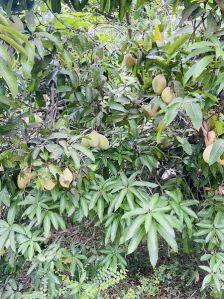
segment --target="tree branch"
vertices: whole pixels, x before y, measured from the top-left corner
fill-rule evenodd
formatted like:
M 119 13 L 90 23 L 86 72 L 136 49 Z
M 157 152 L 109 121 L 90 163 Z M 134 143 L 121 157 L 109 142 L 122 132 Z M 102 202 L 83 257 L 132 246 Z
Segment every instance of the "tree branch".
M 131 18 L 130 13 L 126 13 L 126 20 L 128 28 L 128 36 L 130 40 L 132 37 L 131 21 Z

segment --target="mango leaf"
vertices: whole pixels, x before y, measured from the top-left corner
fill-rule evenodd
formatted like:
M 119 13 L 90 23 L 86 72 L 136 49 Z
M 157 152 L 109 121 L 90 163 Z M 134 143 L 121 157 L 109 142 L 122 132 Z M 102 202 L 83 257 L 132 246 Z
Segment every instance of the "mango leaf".
M 128 254 L 130 254 L 135 251 L 139 244 L 143 238 L 145 233 L 144 234 L 144 229 L 142 228 L 141 227 L 135 235 L 134 235 L 129 244 L 128 249 Z
M 178 252 L 178 248 L 177 243 L 174 236 L 170 234 L 169 233 L 162 225 L 157 225 L 157 230 L 158 232 L 162 237 L 175 252 Z
M 126 235 L 125 240 L 127 241 L 133 237 L 134 236 L 141 225 L 145 220 L 145 215 L 139 215 L 132 223 L 129 228 Z
M 189 60 L 196 56 L 200 56 L 199 55 L 213 51 L 214 49 L 210 47 L 206 47 L 202 48 L 198 48 L 194 50 L 190 50 L 190 54 L 186 57 L 186 60 Z
M 9 66 L 5 60 L 0 57 L 0 73 L 3 78 L 8 86 L 13 97 L 14 98 L 17 96 L 18 92 L 18 86 L 17 79 L 13 71 L 10 66 Z
M 152 222 L 149 229 L 148 233 L 147 244 L 150 260 L 151 263 L 153 267 L 155 267 L 158 259 L 158 239 L 156 227 L 156 223 L 154 222 Z
M 64 50 L 63 46 L 60 39 L 54 35 L 46 32 L 40 32 L 39 34 L 38 32 L 38 36 L 41 38 L 44 38 L 49 40 L 50 41 L 55 45 L 59 52 L 63 52 Z
M 181 25 L 185 23 L 184 22 L 188 20 L 188 19 L 191 15 L 200 5 L 199 3 L 193 3 L 193 4 L 183 11 L 183 15 L 180 21 L 178 26 L 183 26 Z
M 36 29 L 35 14 L 34 15 L 33 11 L 26 11 L 26 24 L 29 30 L 33 33 Z
M 182 45 L 183 47 L 184 42 L 190 37 L 190 34 L 187 34 L 187 33 L 177 37 L 174 42 L 170 44 L 167 50 L 167 54 L 170 56 L 174 54 Z
M 110 109 L 112 109 L 123 112 L 127 112 L 127 111 L 122 104 L 116 103 L 110 103 Z
M 75 168 L 78 170 L 80 169 L 80 157 L 78 153 L 75 149 L 69 148 L 69 152 L 71 157 L 73 160 Z
M 206 29 L 209 36 L 210 36 L 216 31 L 218 27 L 218 23 L 214 15 L 210 13 L 207 18 L 207 24 Z
M 169 124 L 174 120 L 178 113 L 178 111 L 180 104 L 178 103 L 173 103 L 167 107 L 166 112 L 164 118 L 164 122 L 167 126 Z
M 45 144 L 45 148 L 51 153 L 51 158 L 56 159 L 58 159 L 64 152 L 61 146 L 57 144 L 51 143 L 46 145 Z
M 4 108 L 8 107 L 6 108 L 10 107 L 11 99 L 7 97 L 4 95 L 0 94 L 0 107 Z
M 2 203 L 6 205 L 8 207 L 10 207 L 10 195 L 6 187 L 0 191 L 0 204 Z
M 137 0 L 136 6 L 136 10 L 137 9 L 143 5 L 146 1 L 147 0 Z
M 127 2 L 127 0 L 119 0 L 119 19 L 121 20 L 123 19 L 125 14 L 127 10 L 127 5 L 128 7 Z
M 200 49 L 202 50 L 206 48 L 208 48 L 212 49 L 214 46 L 214 44 L 212 42 L 208 41 L 199 41 L 201 42 L 196 42 L 189 46 L 188 50 L 191 51 L 196 49 Z
M 30 79 L 31 77 L 31 72 L 34 64 L 35 52 L 35 48 L 34 44 L 30 44 L 30 46 L 26 46 L 26 48 L 25 48 L 28 55 L 28 58 L 26 62 L 25 60 L 22 64 L 23 73 L 26 79 Z
M 27 37 L 23 34 L 17 30 L 12 28 L 13 27 L 7 26 L 5 26 L 0 24 L 0 28 L 1 32 L 5 32 L 9 33 L 16 42 L 19 43 L 21 39 L 24 43 L 25 43 L 29 45 L 30 43 Z
M 5 45 L 0 44 L 0 57 L 2 58 L 9 63 L 10 63 L 11 59 L 12 59 L 9 54 L 7 46 Z
M 81 145 L 82 144 L 73 144 L 72 147 L 78 151 L 82 153 L 86 156 L 91 160 L 94 162 L 95 160 L 95 158 L 91 150 L 87 149 L 86 147 Z
M 212 148 L 211 153 L 209 159 L 209 165 L 211 165 L 215 163 L 219 158 L 220 160 L 220 156 L 224 153 L 224 140 L 222 139 L 217 139 L 214 144 Z
M 198 78 L 206 68 L 213 60 L 214 59 L 214 55 L 208 55 L 210 56 L 206 56 L 190 67 L 188 71 L 185 73 L 184 78 L 184 83 L 186 84 L 193 75 L 194 80 L 195 79 Z
M 103 12 L 104 11 L 108 1 L 106 0 L 100 0 L 100 8 Z
M 177 139 L 182 146 L 183 150 L 189 155 L 192 155 L 192 147 L 191 145 L 186 138 L 183 138 L 179 136 L 176 136 Z
M 51 7 L 53 12 L 56 13 L 60 13 L 61 11 L 61 0 L 51 0 Z
M 185 106 L 186 112 L 189 117 L 190 118 L 195 129 L 199 130 L 199 129 L 201 126 L 203 117 L 201 108 L 199 104 L 194 101 L 193 100 L 195 99 L 192 99 L 192 101 L 187 101 L 185 104 Z

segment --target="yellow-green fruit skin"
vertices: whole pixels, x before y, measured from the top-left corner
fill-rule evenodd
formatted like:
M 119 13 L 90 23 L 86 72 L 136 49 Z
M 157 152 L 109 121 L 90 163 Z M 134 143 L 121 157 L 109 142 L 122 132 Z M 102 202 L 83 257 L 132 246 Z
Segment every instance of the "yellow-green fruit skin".
M 161 97 L 164 102 L 168 104 L 169 103 L 175 98 L 175 95 L 173 91 L 170 87 L 166 87 L 163 91 L 161 95 Z
M 135 65 L 136 63 L 137 65 L 137 59 L 131 54 L 129 53 L 125 55 L 123 61 L 123 65 L 128 69 L 129 69 Z
M 30 182 L 32 177 L 32 174 L 30 169 L 28 169 L 24 172 L 19 174 L 18 178 L 17 179 L 17 184 L 20 190 L 21 189 L 25 189 Z
M 99 148 L 103 150 L 107 150 L 110 146 L 109 144 L 109 140 L 103 135 L 99 134 Z
M 62 187 L 69 188 L 70 185 L 73 179 L 73 175 L 71 171 L 67 168 L 61 173 L 61 175 L 59 177 L 59 182 Z
M 209 160 L 212 148 L 213 148 L 213 144 L 209 144 L 211 145 L 208 145 L 205 149 L 203 153 L 203 160 L 207 163 L 209 163 Z
M 205 139 L 205 142 L 206 146 L 207 146 L 214 143 L 216 139 L 216 135 L 215 131 L 211 130 L 213 131 L 209 131 Z
M 161 95 L 161 94 L 166 87 L 167 86 L 167 82 L 165 76 L 162 74 L 157 75 L 154 79 L 153 78 L 152 85 L 153 90 L 157 95 Z
M 19 188 L 19 189 L 23 189 L 26 188 L 27 184 L 27 179 L 21 176 L 20 175 L 17 179 L 17 184 Z
M 56 184 L 50 179 L 46 179 L 43 183 L 43 185 L 44 189 L 50 191 L 54 188 Z
M 97 148 L 105 150 L 109 148 L 110 147 L 108 139 L 104 136 L 105 135 L 100 134 L 94 130 L 84 138 L 82 140 L 81 144 L 88 147 L 88 146 L 90 147 Z
M 82 145 L 86 147 L 89 147 L 89 139 L 84 137 L 81 142 L 81 146 Z
M 94 148 L 98 146 L 99 142 L 99 135 L 95 130 L 91 132 L 88 136 L 90 138 L 89 141 L 89 146 L 94 147 Z

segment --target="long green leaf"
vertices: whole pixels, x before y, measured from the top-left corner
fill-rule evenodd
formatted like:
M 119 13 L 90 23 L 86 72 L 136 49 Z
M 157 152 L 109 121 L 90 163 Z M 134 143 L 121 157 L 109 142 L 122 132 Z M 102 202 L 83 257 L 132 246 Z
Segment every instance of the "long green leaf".
M 139 215 L 132 223 L 127 232 L 125 240 L 127 241 L 128 240 L 132 238 L 141 225 L 145 220 L 145 216 L 143 215 Z
M 157 226 L 157 230 L 158 232 L 168 244 L 176 253 L 178 251 L 178 247 L 175 239 L 173 235 L 171 235 L 166 231 L 168 230 L 165 230 L 162 226 L 158 224 Z
M 119 19 L 122 20 L 123 20 L 124 16 L 126 12 L 128 4 L 127 6 L 127 0 L 119 0 Z
M 178 26 L 180 26 L 185 23 L 192 14 L 200 5 L 199 3 L 193 3 L 193 4 L 187 7 L 183 12 L 183 14 Z
M 20 39 L 25 43 L 29 45 L 30 43 L 27 37 L 23 34 L 17 30 L 12 28 L 13 27 L 8 26 L 0 25 L 0 28 L 1 32 L 6 32 L 10 33 L 13 38 L 14 38 L 17 42 L 19 38 Z
M 25 56 L 26 58 L 27 56 L 27 54 L 24 48 L 18 43 L 10 37 L 5 35 L 6 34 L 0 34 L 0 39 L 1 39 L 8 43 L 9 44 L 19 52 Z
M 148 234 L 147 240 L 147 244 L 150 260 L 151 263 L 153 267 L 155 267 L 157 263 L 158 257 L 158 240 L 156 224 L 155 222 L 152 222 L 149 229 Z
M 80 144 L 73 144 L 72 147 L 77 150 L 84 154 L 86 156 L 91 160 L 94 162 L 95 160 L 95 158 L 92 152 L 88 149 Z
M 18 86 L 17 79 L 13 71 L 10 66 L 9 66 L 5 60 L 0 57 L 0 74 L 3 78 L 8 86 L 13 97 L 14 98 L 17 96 L 18 92 Z
M 115 205 L 115 211 L 120 207 L 123 201 L 123 200 L 127 193 L 127 189 L 123 189 L 120 193 L 118 197 L 117 198 Z
M 192 101 L 187 101 L 185 105 L 186 112 L 189 117 L 190 118 L 195 129 L 199 130 L 201 126 L 203 117 L 201 108 L 199 104 L 193 101 L 193 98 Z
M 171 227 L 169 223 L 166 219 L 164 214 L 158 212 L 154 212 L 156 213 L 153 213 L 153 218 L 162 226 L 164 230 L 168 232 L 170 235 L 174 237 L 174 231 L 172 227 Z
M 61 11 L 61 0 L 51 0 L 51 7 L 53 12 L 56 13 L 60 13 Z
M 71 157 L 74 163 L 74 165 L 77 171 L 78 170 L 80 169 L 80 157 L 76 150 L 71 148 L 70 147 L 69 152 Z
M 184 45 L 184 43 L 190 36 L 190 34 L 184 34 L 180 36 L 178 36 L 176 40 L 170 44 L 167 50 L 167 54 L 170 56 L 172 56 L 180 47 Z
M 129 244 L 128 249 L 128 254 L 130 254 L 136 250 L 139 244 L 143 238 L 144 236 L 144 229 L 142 228 L 140 229 L 139 229 L 137 233 L 134 235 Z
M 184 79 L 184 83 L 186 84 L 193 75 L 194 80 L 195 79 L 198 78 L 206 68 L 213 60 L 214 59 L 214 55 L 209 55 L 204 57 L 196 63 L 192 65 L 186 73 L 185 72 Z
M 174 103 L 176 104 L 169 105 L 166 110 L 166 112 L 164 118 L 164 123 L 167 125 L 171 123 L 176 117 L 178 113 L 178 108 L 179 110 L 180 103 Z

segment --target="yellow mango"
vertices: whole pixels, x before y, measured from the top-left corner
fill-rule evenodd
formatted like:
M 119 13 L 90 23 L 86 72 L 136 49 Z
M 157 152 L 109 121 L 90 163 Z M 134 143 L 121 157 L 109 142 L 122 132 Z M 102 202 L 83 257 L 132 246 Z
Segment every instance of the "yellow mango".
M 152 83 L 152 87 L 154 91 L 157 95 L 161 95 L 161 94 L 166 87 L 167 85 L 166 79 L 164 75 L 162 74 L 157 75 L 153 80 Z
M 49 191 L 53 189 L 55 187 L 56 183 L 51 179 L 47 179 L 43 181 L 42 184 L 42 185 L 44 188 L 45 189 Z
M 66 168 L 59 177 L 59 182 L 61 186 L 65 188 L 69 188 L 70 185 L 73 179 L 73 175 L 71 171 L 67 168 Z
M 27 169 L 20 173 L 17 178 L 17 184 L 20 190 L 21 189 L 25 189 L 30 182 L 32 177 L 31 169 L 29 168 L 27 168 Z
M 166 87 L 163 91 L 161 95 L 162 100 L 166 103 L 169 104 L 175 97 L 175 95 L 173 91 L 170 87 Z
M 89 142 L 89 146 L 93 147 L 97 147 L 99 143 L 99 133 L 98 133 L 94 130 L 88 135 L 87 136 L 89 137 L 88 144 Z
M 109 142 L 109 141 L 104 135 L 100 134 L 99 135 L 99 148 L 105 150 L 106 150 L 110 147 Z
M 127 69 L 129 69 L 135 65 L 137 64 L 137 59 L 130 53 L 126 53 L 128 54 L 125 54 L 123 61 L 122 65 L 123 64 Z

